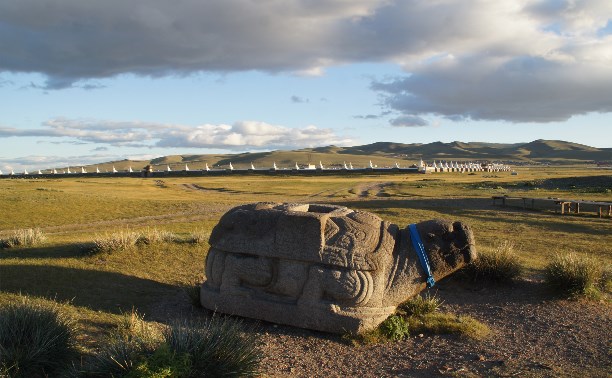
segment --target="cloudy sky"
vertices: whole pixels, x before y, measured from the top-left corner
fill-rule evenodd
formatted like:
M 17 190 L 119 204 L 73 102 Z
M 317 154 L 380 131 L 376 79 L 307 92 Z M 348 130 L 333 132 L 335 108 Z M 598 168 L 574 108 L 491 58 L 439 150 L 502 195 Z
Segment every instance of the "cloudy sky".
M 329 145 L 353 145 L 384 141 L 419 143 L 441 141 L 528 142 L 537 139 L 560 139 L 600 147 L 612 147 L 612 0 L 158 0 L 21 0 L 0 2 L 0 170 L 48 168 L 61 165 L 78 165 L 124 158 L 148 158 L 162 155 L 288 149 Z

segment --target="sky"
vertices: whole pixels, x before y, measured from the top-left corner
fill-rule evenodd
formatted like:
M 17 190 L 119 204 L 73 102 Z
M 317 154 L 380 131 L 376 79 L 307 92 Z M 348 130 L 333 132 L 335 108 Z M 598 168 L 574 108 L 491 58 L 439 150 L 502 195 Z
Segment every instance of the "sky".
M 419 143 L 462 141 L 517 143 L 543 139 L 563 140 L 598 147 L 612 147 L 612 0 L 107 0 L 8 0 L 0 2 L 0 171 L 76 166 L 122 159 L 146 159 L 166 155 L 246 152 L 336 145 L 347 146 L 379 142 Z

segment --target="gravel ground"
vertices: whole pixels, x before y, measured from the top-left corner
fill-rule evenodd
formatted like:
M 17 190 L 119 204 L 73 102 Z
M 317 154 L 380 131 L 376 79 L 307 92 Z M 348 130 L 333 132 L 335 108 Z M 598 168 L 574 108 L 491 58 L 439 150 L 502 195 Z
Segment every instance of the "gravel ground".
M 471 316 L 489 325 L 494 334 L 484 341 L 469 340 L 450 335 L 416 335 L 405 341 L 375 345 L 353 346 L 339 336 L 266 323 L 259 325 L 263 340 L 265 357 L 262 365 L 266 377 L 334 377 L 357 376 L 363 377 L 500 376 L 557 377 L 561 376 L 580 377 L 612 377 L 611 333 L 612 319 L 611 304 L 581 300 L 556 300 L 545 292 L 540 282 L 523 280 L 511 286 L 475 288 L 453 280 L 440 282 L 434 291 L 444 302 L 442 311 Z

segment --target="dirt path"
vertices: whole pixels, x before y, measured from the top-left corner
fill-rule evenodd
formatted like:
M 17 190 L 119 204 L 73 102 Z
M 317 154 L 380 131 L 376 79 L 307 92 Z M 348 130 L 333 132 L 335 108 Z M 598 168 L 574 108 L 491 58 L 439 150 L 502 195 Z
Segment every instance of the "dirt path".
M 380 196 L 384 189 L 384 188 L 394 184 L 391 182 L 378 182 L 374 183 L 371 183 L 359 185 L 351 191 L 361 198 L 371 197 L 372 193 L 376 196 Z

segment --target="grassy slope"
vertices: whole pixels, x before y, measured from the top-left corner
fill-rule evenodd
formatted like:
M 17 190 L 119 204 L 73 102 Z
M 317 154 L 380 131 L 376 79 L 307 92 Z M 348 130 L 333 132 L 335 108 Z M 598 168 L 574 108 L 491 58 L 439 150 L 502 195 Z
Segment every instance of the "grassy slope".
M 207 163 L 210 168 L 228 168 L 230 163 L 237 169 L 248 169 L 252 162 L 257 169 L 271 168 L 275 162 L 279 168 L 293 168 L 296 162 L 301 165 L 309 163 L 316 164 L 321 162 L 327 167 L 341 167 L 343 163 L 352 163 L 355 168 L 368 166 L 370 160 L 380 167 L 393 167 L 397 161 L 403 168 L 417 163 L 421 158 L 429 162 L 433 160 L 482 161 L 486 160 L 534 163 L 581 164 L 593 161 L 612 161 L 612 148 L 597 148 L 569 142 L 549 140 L 538 140 L 528 143 L 506 144 L 474 142 L 455 142 L 447 143 L 437 142 L 426 144 L 411 144 L 380 142 L 362 146 L 344 147 L 329 146 L 291 151 L 277 151 L 253 153 L 243 153 L 228 155 L 173 155 L 161 157 L 148 161 L 132 161 L 126 160 L 102 163 L 85 167 L 90 172 L 94 172 L 97 168 L 102 172 L 111 172 L 113 167 L 119 171 L 127 171 L 130 167 L 137 172 L 148 164 L 152 164 L 155 170 L 166 170 L 168 166 L 173 170 L 184 170 L 186 165 L 192 170 L 202 170 Z M 72 171 L 79 171 L 81 167 L 73 167 Z
M 119 313 L 133 307 L 162 321 L 157 308 L 160 299 L 176 298 L 180 301 L 188 301 L 181 293 L 181 287 L 202 279 L 206 245 L 166 244 L 99 256 L 84 255 L 80 245 L 111 231 L 152 227 L 184 234 L 199 230 L 209 232 L 222 214 L 231 206 L 254 201 L 294 201 L 333 202 L 376 213 L 385 219 L 402 225 L 432 218 L 451 218 L 465 221 L 473 227 L 479 248 L 491 248 L 501 239 L 512 239 L 519 245 L 521 260 L 536 274 L 556 251 L 570 251 L 594 256 L 606 264 L 612 263 L 612 221 L 587 215 L 562 217 L 550 212 L 526 212 L 515 209 L 492 207 L 490 196 L 497 194 L 579 198 L 612 201 L 612 194 L 599 187 L 590 194 L 565 186 L 558 189 L 536 180 L 578 177 L 576 181 L 587 182 L 598 171 L 560 168 L 552 170 L 519 170 L 519 175 L 478 173 L 474 175 L 458 174 L 387 176 L 359 175 L 344 177 L 192 177 L 160 180 L 133 178 L 38 180 L 0 180 L 0 235 L 14 229 L 40 226 L 50 237 L 42 247 L 0 251 L 0 303 L 11 300 L 19 293 L 71 301 L 71 307 L 90 336 L 95 339 L 101 330 L 117 321 Z

